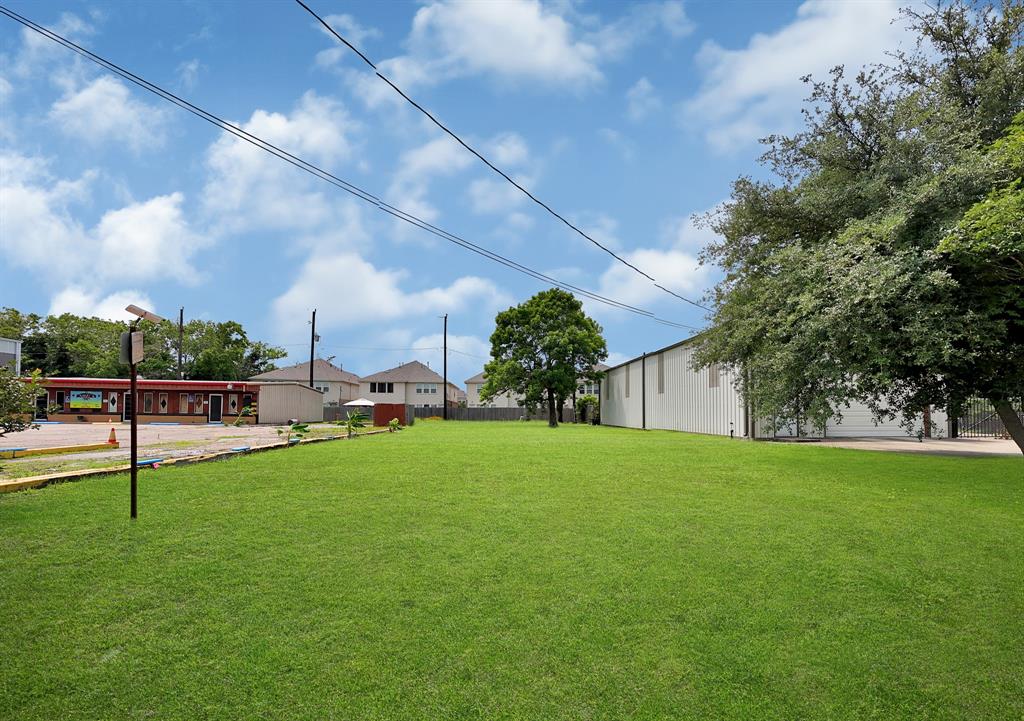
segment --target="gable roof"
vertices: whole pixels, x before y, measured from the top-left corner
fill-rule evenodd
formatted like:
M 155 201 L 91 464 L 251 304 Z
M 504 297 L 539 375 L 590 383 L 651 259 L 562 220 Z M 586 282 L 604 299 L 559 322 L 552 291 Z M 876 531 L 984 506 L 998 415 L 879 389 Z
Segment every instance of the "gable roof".
M 249 380 L 272 381 L 309 381 L 309 361 L 273 370 L 253 376 Z M 314 381 L 330 381 L 345 382 L 355 384 L 359 384 L 359 377 L 338 367 L 323 359 L 314 359 Z
M 483 383 L 485 380 L 485 375 L 484 371 L 482 371 L 474 376 L 465 380 L 464 383 Z M 593 365 L 593 370 L 602 372 L 608 370 L 610 367 L 603 363 L 597 363 Z
M 397 367 L 376 373 L 362 378 L 362 382 L 418 382 L 443 383 L 443 377 L 421 362 L 414 360 Z

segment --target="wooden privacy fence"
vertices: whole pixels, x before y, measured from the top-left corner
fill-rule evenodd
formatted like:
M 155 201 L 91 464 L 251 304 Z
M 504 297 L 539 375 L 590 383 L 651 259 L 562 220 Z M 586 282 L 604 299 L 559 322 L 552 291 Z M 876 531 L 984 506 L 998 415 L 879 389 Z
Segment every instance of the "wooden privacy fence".
M 524 408 L 474 407 L 449 407 L 448 412 L 448 420 L 473 421 L 516 421 L 526 418 L 530 420 L 548 420 L 547 409 L 540 409 L 532 414 Z M 416 418 L 444 417 L 444 407 L 417 407 L 413 409 Z M 575 422 L 575 412 L 569 408 L 562 408 L 561 422 L 570 423 Z

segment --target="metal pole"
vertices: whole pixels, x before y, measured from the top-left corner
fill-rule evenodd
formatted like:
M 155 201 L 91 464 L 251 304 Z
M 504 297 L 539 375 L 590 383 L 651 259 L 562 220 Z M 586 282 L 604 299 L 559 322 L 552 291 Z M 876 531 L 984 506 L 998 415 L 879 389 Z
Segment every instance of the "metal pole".
M 443 386 L 444 400 L 443 419 L 448 420 L 447 383 L 447 320 L 448 316 L 447 312 L 444 316 L 444 331 L 443 352 L 444 356 L 443 363 Z
M 183 307 L 181 307 L 179 311 L 178 337 L 177 360 L 177 374 L 178 380 L 183 380 L 182 356 L 183 338 Z
M 137 435 L 137 366 L 133 361 L 130 365 L 130 386 L 131 408 L 130 439 L 130 516 L 133 520 L 137 518 Z M 131 323 L 130 332 L 135 332 L 136 323 Z
M 642 392 L 642 429 L 646 429 L 646 352 L 642 356 L 641 360 Z
M 309 386 L 314 388 L 314 368 L 315 340 L 316 336 L 315 329 L 316 308 L 312 312 L 311 329 L 310 352 L 309 375 Z

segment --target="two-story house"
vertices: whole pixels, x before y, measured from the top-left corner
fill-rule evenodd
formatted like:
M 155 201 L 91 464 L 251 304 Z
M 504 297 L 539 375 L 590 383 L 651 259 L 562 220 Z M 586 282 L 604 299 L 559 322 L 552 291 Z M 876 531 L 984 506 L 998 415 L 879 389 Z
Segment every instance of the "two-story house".
M 315 359 L 313 366 L 313 387 L 323 392 L 323 402 L 325 406 L 336 406 L 357 398 L 359 394 L 360 382 L 359 377 L 323 359 Z M 261 382 L 294 382 L 309 383 L 309 361 L 298 364 L 270 371 L 253 376 L 250 380 Z
M 441 406 L 446 402 L 453 407 L 457 405 L 460 399 L 460 391 L 453 383 L 449 382 L 446 390 L 442 377 L 423 363 L 414 360 L 394 368 L 376 373 L 362 378 L 360 384 L 360 396 L 377 403 L 394 403 L 418 406 Z

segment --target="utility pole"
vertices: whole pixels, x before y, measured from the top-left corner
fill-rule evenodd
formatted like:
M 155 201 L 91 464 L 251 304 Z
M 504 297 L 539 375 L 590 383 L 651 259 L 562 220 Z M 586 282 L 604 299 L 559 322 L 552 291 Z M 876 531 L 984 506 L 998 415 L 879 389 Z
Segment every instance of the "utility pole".
M 447 312 L 444 316 L 444 327 L 443 356 L 443 374 L 444 386 L 443 388 L 444 398 L 443 420 L 448 420 L 447 383 L 447 320 L 448 316 Z
M 312 313 L 311 328 L 310 352 L 309 373 L 309 386 L 314 388 L 314 360 L 316 336 L 315 327 L 316 309 L 313 309 Z
M 180 307 L 179 313 L 178 334 L 177 361 L 177 374 L 178 380 L 183 380 L 182 356 L 183 340 L 183 307 Z

